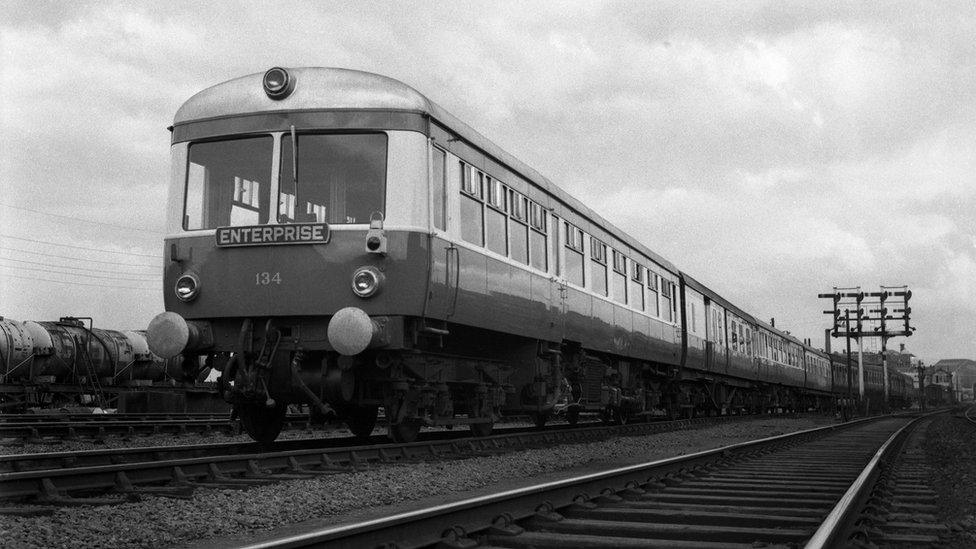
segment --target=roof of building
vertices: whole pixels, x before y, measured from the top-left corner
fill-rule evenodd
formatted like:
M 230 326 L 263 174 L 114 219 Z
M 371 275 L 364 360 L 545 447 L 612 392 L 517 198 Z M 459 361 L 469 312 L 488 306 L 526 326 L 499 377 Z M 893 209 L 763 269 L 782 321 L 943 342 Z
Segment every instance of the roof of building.
M 968 373 L 976 374 L 976 360 L 964 359 L 941 359 L 932 366 L 934 368 L 940 368 L 950 372 L 954 372 L 962 370 Z

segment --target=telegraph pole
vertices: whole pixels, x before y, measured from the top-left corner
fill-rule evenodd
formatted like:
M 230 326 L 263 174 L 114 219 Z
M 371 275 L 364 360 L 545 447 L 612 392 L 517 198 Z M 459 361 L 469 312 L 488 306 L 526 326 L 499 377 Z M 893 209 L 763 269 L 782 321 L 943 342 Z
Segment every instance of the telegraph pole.
M 858 343 L 859 359 L 859 395 L 863 400 L 865 387 L 863 360 L 863 338 L 868 337 L 881 337 L 881 358 L 883 378 L 884 402 L 882 407 L 886 408 L 889 400 L 889 384 L 886 351 L 888 338 L 901 336 L 910 337 L 916 329 L 910 326 L 911 309 L 908 305 L 912 292 L 905 286 L 891 287 L 881 286 L 881 292 L 862 292 L 860 287 L 852 288 L 833 288 L 834 292 L 818 294 L 819 298 L 832 299 L 834 309 L 822 311 L 833 317 L 833 329 L 831 333 L 834 337 L 843 336 L 847 338 L 848 361 L 848 383 L 850 388 L 850 339 L 856 339 Z M 892 329 L 891 322 L 901 322 L 904 326 L 900 329 Z M 899 305 L 897 298 L 901 298 L 901 308 L 889 308 L 889 304 Z M 855 314 L 855 326 L 852 330 L 851 313 Z M 841 314 L 842 302 L 846 306 Z M 878 307 L 865 309 L 865 305 Z M 864 323 L 871 323 L 870 328 Z

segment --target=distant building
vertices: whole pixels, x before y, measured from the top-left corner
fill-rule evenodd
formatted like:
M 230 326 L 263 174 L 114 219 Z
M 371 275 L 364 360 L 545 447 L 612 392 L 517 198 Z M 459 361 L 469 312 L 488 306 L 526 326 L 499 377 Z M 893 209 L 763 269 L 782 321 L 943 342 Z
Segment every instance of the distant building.
M 949 387 L 954 393 L 959 401 L 973 401 L 976 397 L 976 360 L 964 359 L 942 359 L 933 365 L 929 371 L 933 382 Z M 935 375 L 939 375 L 939 381 L 935 381 Z

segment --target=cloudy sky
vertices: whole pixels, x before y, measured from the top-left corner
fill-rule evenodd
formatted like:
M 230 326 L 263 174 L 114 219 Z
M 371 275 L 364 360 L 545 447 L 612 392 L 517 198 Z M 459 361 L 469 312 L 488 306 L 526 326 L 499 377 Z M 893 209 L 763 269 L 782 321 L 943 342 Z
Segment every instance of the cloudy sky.
M 131 2 L 80 3 L 3 0 L 0 14 L 0 316 L 41 320 L 67 315 L 92 316 L 99 327 L 142 328 L 162 308 L 161 265 L 169 138 L 167 128 L 180 104 L 203 87 L 274 66 L 335 66 L 378 72 L 410 84 L 745 310 L 822 345 L 826 318 L 816 294 L 838 286 L 910 285 L 917 335 L 899 341 L 928 362 L 947 357 L 976 358 L 976 42 L 976 3 L 961 2 L 703 2 L 469 3 L 303 2 L 269 3 Z

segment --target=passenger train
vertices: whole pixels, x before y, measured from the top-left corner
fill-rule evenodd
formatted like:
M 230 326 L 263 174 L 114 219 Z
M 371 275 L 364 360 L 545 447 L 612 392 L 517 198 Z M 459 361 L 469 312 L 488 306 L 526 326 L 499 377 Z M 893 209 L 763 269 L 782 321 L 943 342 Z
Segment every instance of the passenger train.
M 410 87 L 380 75 L 340 68 L 275 68 L 213 86 L 193 96 L 178 110 L 173 123 L 164 275 L 165 309 L 148 326 L 149 347 L 159 356 L 205 355 L 221 370 L 226 398 L 233 403 L 247 432 L 258 441 L 272 441 L 280 431 L 287 403 L 307 403 L 317 415 L 341 418 L 357 436 L 371 433 L 383 406 L 393 440 L 413 441 L 422 426 L 468 426 L 476 435 L 486 435 L 503 414 L 532 415 L 541 426 L 561 405 L 572 423 L 585 411 L 620 423 L 652 417 L 826 406 L 841 392 L 829 357 L 733 305 Z

